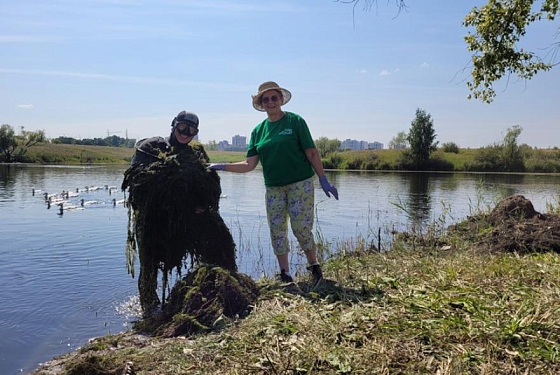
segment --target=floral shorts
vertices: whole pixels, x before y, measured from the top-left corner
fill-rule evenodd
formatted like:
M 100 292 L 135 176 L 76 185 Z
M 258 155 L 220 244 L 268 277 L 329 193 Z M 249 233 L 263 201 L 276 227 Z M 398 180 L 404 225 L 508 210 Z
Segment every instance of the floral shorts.
M 314 249 L 315 245 L 312 231 L 314 216 L 314 190 L 313 179 L 311 178 L 305 180 L 283 186 L 273 187 L 266 187 L 266 201 L 267 217 L 270 230 L 271 242 L 275 255 L 281 255 L 289 253 L 289 242 L 287 232 L 287 228 L 288 216 L 290 220 L 292 231 L 303 251 L 307 252 Z

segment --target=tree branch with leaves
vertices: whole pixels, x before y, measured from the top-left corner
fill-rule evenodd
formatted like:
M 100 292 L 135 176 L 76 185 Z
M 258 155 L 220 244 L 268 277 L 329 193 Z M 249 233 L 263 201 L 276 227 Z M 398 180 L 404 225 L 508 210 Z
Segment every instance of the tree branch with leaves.
M 534 11 L 535 0 L 489 0 L 487 4 L 479 8 L 474 7 L 464 20 L 463 25 L 474 28 L 474 32 L 468 34 L 465 38 L 468 48 L 472 55 L 471 59 L 472 65 L 471 79 L 467 84 L 471 92 L 468 98 L 476 98 L 488 103 L 492 102 L 495 96 L 494 83 L 506 76 L 515 75 L 522 79 L 530 79 L 540 71 L 550 70 L 555 64 L 551 62 L 545 62 L 534 53 L 518 47 L 520 40 L 526 34 L 528 26 L 532 23 L 543 19 L 554 20 L 559 13 L 559 0 L 542 0 L 540 10 Z M 552 47 L 557 49 L 560 44 L 556 42 Z

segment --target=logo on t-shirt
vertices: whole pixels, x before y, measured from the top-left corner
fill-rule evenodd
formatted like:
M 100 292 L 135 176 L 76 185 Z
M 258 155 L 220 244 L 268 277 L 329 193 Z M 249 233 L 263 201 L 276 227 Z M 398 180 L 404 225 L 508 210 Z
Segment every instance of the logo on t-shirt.
M 290 135 L 292 134 L 292 130 L 291 128 L 287 128 L 285 129 L 277 135 Z

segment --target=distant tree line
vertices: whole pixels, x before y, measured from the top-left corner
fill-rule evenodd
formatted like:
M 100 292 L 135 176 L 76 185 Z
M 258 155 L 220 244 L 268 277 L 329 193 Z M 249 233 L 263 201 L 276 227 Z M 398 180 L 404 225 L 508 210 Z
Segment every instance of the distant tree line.
M 76 138 L 62 136 L 52 139 L 50 143 L 59 144 L 69 144 L 84 145 L 103 146 L 118 147 L 133 148 L 137 140 L 135 139 L 124 138 L 114 135 L 108 137 L 102 138 L 92 138 L 74 139 Z
M 29 148 L 39 143 L 67 144 L 82 145 L 105 146 L 114 147 L 133 148 L 136 142 L 135 139 L 122 138 L 115 135 L 104 138 L 82 139 L 77 139 L 70 137 L 58 137 L 50 140 L 46 138 L 44 130 L 32 131 L 27 131 L 22 127 L 21 133 L 18 136 L 11 125 L 7 124 L 3 124 L 0 128 L 0 162 L 20 162 L 25 161 L 25 156 Z
M 408 170 L 449 171 L 458 170 L 478 172 L 533 172 L 560 173 L 560 151 L 556 148 L 552 150 L 540 150 L 525 144 L 519 145 L 517 140 L 523 129 L 519 124 L 508 128 L 502 141 L 476 149 L 474 157 L 457 168 L 450 160 L 458 157 L 451 158 L 445 154 L 457 154 L 460 159 L 463 152 L 455 142 L 444 142 L 439 148 L 432 118 L 425 110 L 418 108 L 414 119 L 408 132 L 400 131 L 389 143 L 389 149 L 398 150 L 398 157 L 394 160 L 389 161 L 380 157 L 377 151 L 356 151 L 350 152 L 340 151 L 334 146 L 339 140 L 330 140 L 323 137 L 316 141 L 317 148 L 321 153 L 322 161 L 325 168 L 334 169 L 375 170 Z

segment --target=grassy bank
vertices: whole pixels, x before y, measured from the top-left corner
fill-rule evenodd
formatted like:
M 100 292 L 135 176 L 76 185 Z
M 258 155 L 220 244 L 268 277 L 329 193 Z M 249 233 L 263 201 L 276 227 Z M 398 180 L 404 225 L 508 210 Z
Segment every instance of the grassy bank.
M 24 162 L 50 164 L 69 164 L 130 163 L 135 149 L 103 146 L 89 146 L 45 143 L 36 145 L 30 148 L 25 156 Z M 349 151 L 337 152 L 322 158 L 324 167 L 328 169 L 353 170 L 404 170 L 409 169 L 402 157 L 402 150 L 379 150 Z M 432 154 L 431 159 L 425 170 L 443 171 L 498 172 L 504 171 L 488 149 L 460 149 L 458 153 L 450 153 L 438 150 Z M 518 172 L 541 173 L 560 173 L 560 150 L 553 149 L 541 150 L 523 148 L 523 164 Z M 237 162 L 245 159 L 245 152 L 219 151 L 207 151 L 212 162 Z
M 296 284 L 282 285 L 270 280 L 260 280 L 261 296 L 249 317 L 228 322 L 213 333 L 185 338 L 162 339 L 131 332 L 98 338 L 80 350 L 55 361 L 37 372 L 41 374 L 63 373 L 68 374 L 121 374 L 126 362 L 131 361 L 137 374 L 316 374 L 430 373 L 447 374 L 560 374 L 560 254 L 552 252 L 521 254 L 491 251 L 476 244 L 493 230 L 491 225 L 466 220 L 462 225 L 470 229 L 451 231 L 441 236 L 397 236 L 391 252 L 376 253 L 360 247 L 344 252 L 324 266 L 325 279 L 315 288 L 304 275 Z
M 25 156 L 25 162 L 33 163 L 54 164 L 97 164 L 101 163 L 126 164 L 130 162 L 135 150 L 131 148 L 100 146 L 72 145 L 62 144 L 42 143 L 34 146 L 30 148 Z M 244 160 L 245 156 L 245 152 L 213 151 L 209 151 L 209 156 L 212 162 L 231 162 Z
M 522 149 L 522 163 L 513 171 L 502 164 L 507 163 L 497 150 L 489 148 L 473 149 L 459 149 L 458 153 L 446 152 L 440 149 L 432 153 L 430 160 L 423 169 L 437 171 L 502 172 L 507 171 L 511 172 L 548 173 L 560 173 L 560 150 L 554 149 L 547 149 L 537 150 L 526 147 Z M 326 168 L 331 169 L 372 170 L 408 170 L 410 161 L 403 158 L 401 150 L 383 149 L 385 150 L 370 150 L 337 152 L 323 157 L 323 163 Z

